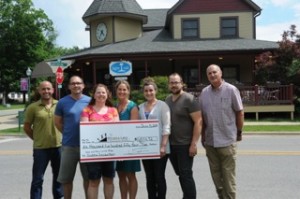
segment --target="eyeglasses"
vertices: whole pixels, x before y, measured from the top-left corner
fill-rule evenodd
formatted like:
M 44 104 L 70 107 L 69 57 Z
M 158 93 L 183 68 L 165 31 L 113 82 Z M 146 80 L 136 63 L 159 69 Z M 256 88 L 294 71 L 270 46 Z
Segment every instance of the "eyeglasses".
M 173 82 L 169 82 L 170 85 L 178 85 L 182 83 L 180 82 L 175 82 L 177 81 Z
M 74 86 L 84 84 L 81 82 L 74 82 L 70 83 L 70 85 Z

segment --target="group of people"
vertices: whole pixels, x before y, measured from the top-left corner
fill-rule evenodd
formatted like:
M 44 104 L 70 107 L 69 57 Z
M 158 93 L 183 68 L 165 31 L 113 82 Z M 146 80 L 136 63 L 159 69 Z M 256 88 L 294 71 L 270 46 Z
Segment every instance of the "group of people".
M 27 106 L 25 114 L 24 130 L 33 141 L 33 156 L 32 179 L 30 194 L 32 198 L 42 198 L 42 188 L 45 171 L 49 162 L 51 162 L 53 177 L 52 191 L 54 199 L 63 198 L 67 199 L 72 198 L 73 181 L 78 163 L 83 177 L 83 185 L 86 198 L 91 199 L 98 198 L 99 185 L 102 177 L 105 199 L 113 199 L 115 172 L 118 176 L 121 199 L 136 199 L 138 188 L 138 182 L 135 173 L 141 171 L 141 162 L 145 171 L 148 199 L 165 199 L 167 194 L 167 185 L 165 177 L 165 169 L 169 158 L 175 173 L 179 179 L 184 199 L 197 199 L 196 186 L 193 175 L 193 166 L 194 158 L 197 154 L 198 142 L 200 138 L 208 159 L 212 178 L 215 185 L 219 199 L 229 199 L 236 198 L 235 166 L 236 158 L 236 142 L 242 139 L 243 117 L 243 106 L 238 89 L 222 79 L 222 72 L 219 66 L 213 64 L 208 67 L 206 72 L 210 85 L 203 89 L 198 99 L 183 90 L 184 84 L 181 76 L 177 72 L 168 76 L 168 86 L 171 93 L 164 101 L 157 99 L 156 95 L 158 90 L 156 83 L 150 78 L 145 78 L 142 89 L 144 94 L 145 102 L 138 105 L 130 99 L 130 86 L 127 81 L 121 80 L 116 83 L 115 88 L 117 99 L 113 104 L 112 95 L 107 86 L 103 84 L 98 84 L 94 86 L 91 97 L 84 95 L 83 90 L 85 86 L 82 78 L 78 76 L 73 76 L 69 79 L 68 88 L 71 93 L 58 101 L 52 98 L 54 90 L 52 84 L 48 81 L 44 81 L 39 84 L 38 91 L 41 99 Z M 80 163 L 80 156 L 79 127 L 80 121 L 100 121 L 138 120 L 157 119 L 159 123 L 160 142 L 160 159 L 153 159 L 114 161 Z

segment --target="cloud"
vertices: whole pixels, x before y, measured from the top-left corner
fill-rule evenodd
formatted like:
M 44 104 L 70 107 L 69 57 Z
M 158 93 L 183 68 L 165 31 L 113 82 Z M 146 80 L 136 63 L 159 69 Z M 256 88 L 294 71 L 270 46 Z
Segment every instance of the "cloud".
M 275 41 L 280 41 L 282 37 L 281 36 L 283 32 L 283 30 L 286 30 L 288 26 L 286 25 L 288 24 L 271 24 L 273 25 L 265 26 L 257 26 L 256 32 L 257 34 L 256 39 L 260 40 Z
M 295 16 L 298 18 L 300 18 L 300 3 L 298 3 L 293 6 L 292 7 L 292 8 L 295 12 Z M 300 20 L 300 19 L 298 20 L 299 22 Z
M 290 4 L 294 2 L 293 0 L 271 0 L 271 3 L 275 6 L 285 7 L 285 6 Z
M 178 2 L 178 0 L 137 0 L 137 1 L 143 9 L 158 8 L 170 8 Z
M 292 24 L 297 26 L 299 30 L 300 15 L 297 13 L 300 13 L 300 3 L 296 0 L 256 0 L 255 2 L 263 9 L 261 15 L 257 19 L 256 34 L 257 32 L 257 39 L 263 40 L 274 41 L 278 41 L 282 40 L 282 36 L 283 32 L 289 29 Z
M 281 41 L 283 32 L 289 30 L 289 29 L 291 25 L 295 25 L 299 21 L 288 21 L 290 22 L 280 23 L 276 23 L 265 26 L 257 26 L 257 39 L 261 40 L 274 41 Z

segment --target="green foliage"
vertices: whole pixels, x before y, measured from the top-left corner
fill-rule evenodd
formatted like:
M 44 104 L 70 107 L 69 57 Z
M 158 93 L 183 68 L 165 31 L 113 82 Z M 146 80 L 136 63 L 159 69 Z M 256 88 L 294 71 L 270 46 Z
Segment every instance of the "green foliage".
M 68 48 L 56 46 L 52 48 L 50 54 L 50 58 L 56 57 L 58 58 L 62 56 L 75 53 L 79 51 L 80 50 L 79 47 L 75 46 L 71 48 Z
M 35 9 L 31 0 L 0 0 L 0 55 L 0 85 L 2 85 L 2 92 L 7 93 L 13 91 L 19 91 L 19 79 L 26 76 L 25 72 L 28 66 L 32 69 L 35 64 L 45 59 L 49 56 L 49 49 L 53 48 L 53 41 L 55 38 L 55 34 L 52 21 L 47 16 L 44 11 Z
M 7 110 L 20 109 L 24 109 L 25 105 L 24 107 L 24 104 L 20 104 L 14 103 L 16 104 L 11 104 L 11 106 L 9 107 L 4 106 L 0 106 L 0 110 Z
M 300 129 L 300 126 L 298 125 L 246 125 L 243 127 L 243 131 L 246 132 L 271 132 L 269 133 L 278 132 L 292 132 L 299 133 Z
M 296 113 L 300 114 L 300 99 L 299 94 L 298 96 L 295 100 L 294 102 L 295 106 L 295 111 Z M 298 91 L 298 95 L 299 93 L 300 91 Z
M 282 39 L 279 43 L 279 48 L 273 53 L 269 52 L 265 52 L 256 57 L 256 70 L 255 83 L 260 84 L 264 84 L 269 81 L 272 82 L 278 82 L 278 81 L 282 84 L 294 84 L 294 92 L 296 96 L 295 104 L 296 106 L 296 113 L 299 113 L 300 108 L 298 103 L 300 95 L 300 36 L 297 32 L 295 25 L 291 25 L 290 29 L 282 34 Z
M 268 81 L 274 82 L 277 81 L 281 82 L 282 84 L 286 84 L 293 83 L 289 77 L 298 74 L 299 69 L 300 51 L 300 45 L 299 40 L 300 36 L 297 32 L 295 25 L 292 25 L 288 31 L 284 31 L 283 36 L 282 34 L 282 39 L 279 43 L 279 47 L 274 53 L 270 52 L 265 52 L 256 57 L 256 83 L 260 84 L 265 83 Z
M 299 75 L 300 73 L 300 59 L 294 59 L 292 62 L 291 66 L 288 68 L 288 72 L 287 75 L 288 77 L 292 77 L 296 75 Z
M 19 79 L 26 76 L 25 72 L 28 66 L 33 70 L 33 67 L 38 63 L 44 60 L 80 51 L 78 47 L 69 48 L 57 47 L 55 45 L 55 41 L 58 35 L 53 26 L 53 22 L 48 17 L 43 10 L 34 8 L 31 0 L 0 0 L 0 55 L 0 92 L 4 92 L 4 99 L 2 103 L 6 104 L 6 95 L 10 92 L 19 92 Z M 31 81 L 31 93 L 34 93 L 35 85 L 36 81 Z
M 158 91 L 156 95 L 157 99 L 163 100 L 163 102 L 169 93 L 168 86 L 168 80 L 167 76 L 154 76 L 152 77 L 147 77 L 141 80 L 140 85 L 140 89 L 136 90 L 133 90 L 131 93 L 131 99 L 137 103 L 138 104 L 140 104 L 145 101 L 145 99 L 143 93 L 143 87 L 144 81 L 150 78 L 153 79 L 156 84 L 158 88 Z

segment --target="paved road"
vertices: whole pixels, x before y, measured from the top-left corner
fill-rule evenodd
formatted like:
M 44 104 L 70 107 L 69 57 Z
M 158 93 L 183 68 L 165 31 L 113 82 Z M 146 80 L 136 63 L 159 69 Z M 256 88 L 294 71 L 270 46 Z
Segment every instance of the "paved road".
M 245 135 L 243 141 L 238 145 L 237 176 L 238 199 L 299 199 L 300 191 L 299 192 L 300 180 L 299 168 L 300 162 L 300 135 L 289 136 L 273 135 L 274 136 L 252 135 Z M 0 177 L 1 181 L 0 190 L 0 199 L 29 199 L 29 190 L 31 178 L 32 155 L 31 146 L 32 142 L 27 138 L 6 137 L 0 140 Z M 197 186 L 198 198 L 209 199 L 217 199 L 210 175 L 206 158 L 203 149 L 199 146 L 200 151 L 195 160 L 194 173 Z M 166 174 L 168 189 L 167 199 L 181 199 L 181 194 L 180 187 L 178 181 L 169 162 L 168 164 Z M 137 173 L 139 184 L 139 189 L 137 199 L 146 199 L 146 192 L 144 171 Z M 74 199 L 84 199 L 81 183 L 81 179 L 78 173 L 75 178 L 74 189 Z M 51 199 L 50 185 L 51 181 L 51 170 L 48 169 L 45 177 L 44 192 L 44 199 Z M 116 177 L 115 182 L 116 189 L 115 194 L 116 199 L 120 198 L 118 186 Z

